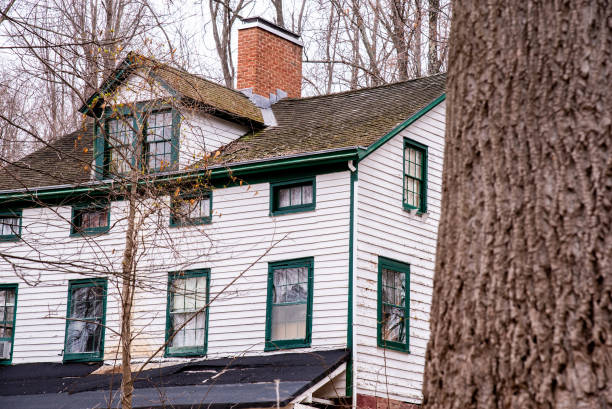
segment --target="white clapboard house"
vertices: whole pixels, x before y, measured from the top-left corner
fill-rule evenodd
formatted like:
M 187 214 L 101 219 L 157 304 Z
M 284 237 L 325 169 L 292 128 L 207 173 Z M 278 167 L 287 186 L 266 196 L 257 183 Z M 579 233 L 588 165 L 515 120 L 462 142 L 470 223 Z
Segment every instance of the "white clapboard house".
M 112 407 L 119 375 L 109 367 L 120 364 L 119 343 L 122 286 L 115 273 L 120 270 L 128 223 L 127 185 L 122 177 L 136 163 L 154 196 L 140 203 L 137 260 L 138 283 L 133 301 L 133 363 L 155 357 L 136 383 L 134 407 L 253 407 L 352 404 L 365 409 L 419 405 L 427 341 L 440 204 L 445 125 L 445 75 L 436 75 L 388 85 L 321 96 L 300 97 L 302 43 L 296 35 L 257 17 L 244 20 L 239 32 L 237 91 L 136 54 L 130 54 L 81 108 L 83 126 L 0 171 L 0 408 Z

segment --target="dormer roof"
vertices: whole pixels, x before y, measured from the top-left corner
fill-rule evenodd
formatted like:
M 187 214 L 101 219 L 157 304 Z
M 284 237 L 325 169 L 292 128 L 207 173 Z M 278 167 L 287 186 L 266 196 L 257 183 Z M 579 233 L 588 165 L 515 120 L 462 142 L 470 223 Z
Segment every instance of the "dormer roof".
M 104 100 L 103 95 L 115 91 L 134 71 L 141 70 L 160 82 L 169 91 L 184 102 L 197 105 L 211 113 L 221 116 L 227 119 L 250 123 L 256 127 L 262 126 L 264 122 L 260 109 L 251 102 L 243 93 L 226 87 L 193 74 L 135 53 L 131 52 L 105 80 L 99 90 L 92 94 L 78 111 L 90 115 L 101 106 Z

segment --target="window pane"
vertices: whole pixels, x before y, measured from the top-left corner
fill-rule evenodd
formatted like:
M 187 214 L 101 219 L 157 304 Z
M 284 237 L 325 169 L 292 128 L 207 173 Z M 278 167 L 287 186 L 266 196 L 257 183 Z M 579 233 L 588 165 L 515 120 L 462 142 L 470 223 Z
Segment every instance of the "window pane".
M 301 196 L 302 192 L 301 186 L 291 187 L 291 205 L 293 206 L 302 204 L 302 200 Z
M 275 288 L 274 299 L 274 303 L 283 303 L 306 302 L 308 294 L 307 267 L 297 267 L 299 268 L 276 269 L 274 272 L 274 284 Z
M 405 170 L 406 174 L 414 178 L 418 179 L 422 179 L 422 165 L 423 155 L 421 151 L 409 147 L 405 147 Z
M 281 209 L 287 207 L 308 205 L 313 203 L 314 200 L 313 195 L 313 182 L 307 182 L 301 184 L 290 186 L 276 188 L 274 192 L 278 197 L 276 198 L 277 202 L 275 205 L 276 209 Z
M 272 340 L 297 339 L 305 338 L 306 334 L 306 317 L 307 305 L 305 304 L 285 305 L 273 306 L 272 311 Z
M 111 119 L 107 120 L 107 136 L 111 151 L 110 156 L 110 172 L 116 174 L 121 174 L 129 171 L 132 155 L 134 136 L 134 132 L 132 126 L 133 119 L 129 117 L 121 119 Z
M 172 132 L 172 115 L 169 110 L 164 112 L 158 112 L 150 114 L 147 120 L 147 133 L 146 137 L 147 147 L 147 164 L 150 171 L 157 171 L 166 169 L 171 165 L 172 155 L 172 148 L 171 144 Z
M 210 204 L 210 195 L 205 193 L 201 197 L 183 198 L 176 199 L 173 203 L 173 214 L 174 222 L 185 223 L 201 221 L 202 218 L 210 217 L 211 213 Z
M 300 339 L 306 337 L 306 321 L 308 297 L 308 272 L 309 268 L 306 266 L 283 268 L 273 269 L 273 302 L 271 314 L 271 340 L 283 340 Z
M 404 317 L 404 309 L 383 304 L 383 309 L 382 336 L 384 340 L 402 343 L 406 342 L 405 324 Z
M 421 198 L 421 182 L 406 175 L 405 180 L 405 192 L 406 204 L 417 208 L 420 206 Z
M 15 289 L 0 289 L 0 360 L 5 359 L 10 359 L 11 346 L 13 339 L 13 326 L 15 310 Z
M 70 300 L 71 306 L 67 332 L 66 347 L 66 353 L 95 353 L 100 351 L 102 336 L 102 328 L 101 324 L 103 315 L 104 290 L 102 286 L 89 286 L 85 287 L 75 287 L 71 289 Z
M 12 217 L 2 216 L 0 219 L 0 235 L 17 235 L 19 232 L 19 217 Z
M 204 348 L 206 317 L 206 310 L 199 311 L 205 307 L 207 294 L 206 281 L 206 276 L 196 276 L 198 277 L 174 278 L 172 281 L 171 291 L 172 291 L 170 311 L 170 321 L 171 333 L 176 333 L 170 344 L 170 352 L 180 352 L 177 348 L 191 347 Z M 181 329 L 177 329 L 187 321 L 189 322 Z
M 282 188 L 278 190 L 279 198 L 279 205 L 278 203 L 279 208 L 286 207 L 291 205 L 290 194 L 290 189 L 288 188 Z
M 303 204 L 309 204 L 313 203 L 313 188 L 312 184 L 306 184 L 308 185 L 303 185 L 302 190 Z
M 108 222 L 109 208 L 94 207 L 90 208 L 79 209 L 75 211 L 74 224 L 74 231 L 86 231 L 89 229 L 96 229 L 103 228 L 108 226 Z
M 211 213 L 210 212 L 210 198 L 211 197 L 207 196 L 199 200 L 200 210 L 200 215 L 203 217 L 210 217 Z
M 385 340 L 403 343 L 406 341 L 405 326 L 405 318 L 407 318 L 406 303 L 406 273 L 383 268 L 381 276 L 382 280 L 382 292 L 381 296 L 382 312 L 382 336 Z

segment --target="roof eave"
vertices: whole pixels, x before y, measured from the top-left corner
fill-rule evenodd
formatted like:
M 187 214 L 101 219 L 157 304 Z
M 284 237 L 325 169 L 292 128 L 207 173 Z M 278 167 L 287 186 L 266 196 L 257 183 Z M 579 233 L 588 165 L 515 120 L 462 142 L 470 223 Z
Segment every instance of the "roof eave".
M 260 173 L 335 163 L 358 159 L 359 153 L 365 151 L 364 147 L 353 146 L 343 148 L 289 155 L 271 158 L 215 165 L 193 171 L 175 171 L 156 174 L 155 182 L 183 181 L 193 178 L 203 177 L 218 178 L 234 175 L 249 175 Z M 78 184 L 68 184 L 9 190 L 0 191 L 0 203 L 13 201 L 52 198 L 63 196 L 98 193 L 102 193 L 113 189 L 116 183 L 111 179 L 85 182 Z

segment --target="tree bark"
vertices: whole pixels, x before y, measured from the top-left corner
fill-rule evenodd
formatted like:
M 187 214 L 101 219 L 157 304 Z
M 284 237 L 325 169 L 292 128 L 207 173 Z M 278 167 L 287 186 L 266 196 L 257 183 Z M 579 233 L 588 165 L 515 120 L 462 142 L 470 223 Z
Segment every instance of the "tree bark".
M 440 68 L 440 60 L 438 54 L 438 21 L 440 9 L 440 0 L 429 0 L 428 5 L 428 14 L 429 18 L 428 31 L 429 32 L 428 39 L 428 73 L 431 75 L 438 73 Z
M 606 408 L 612 406 L 612 103 L 612 23 L 612 9 L 606 0 L 558 2 L 515 0 L 497 3 L 475 1 L 455 3 L 453 10 L 447 104 L 447 128 L 442 203 L 431 319 L 431 335 L 427 352 L 423 394 L 425 408 Z
M 285 25 L 283 13 L 283 0 L 271 0 L 273 6 L 276 14 L 275 21 L 276 24 L 282 27 L 285 27 Z
M 121 295 L 122 309 L 120 342 L 121 346 L 121 357 L 122 361 L 121 370 L 122 375 L 121 390 L 121 405 L 122 409 L 131 409 L 133 396 L 134 387 L 131 370 L 131 354 L 132 332 L 131 326 L 133 302 L 135 287 L 135 261 L 137 249 L 136 208 L 137 207 L 138 169 L 132 169 L 130 178 L 132 183 L 129 187 L 130 191 L 128 201 L 128 211 L 126 237 L 126 243 L 123 254 L 122 261 L 122 288 Z M 138 138 L 141 142 L 142 137 Z

